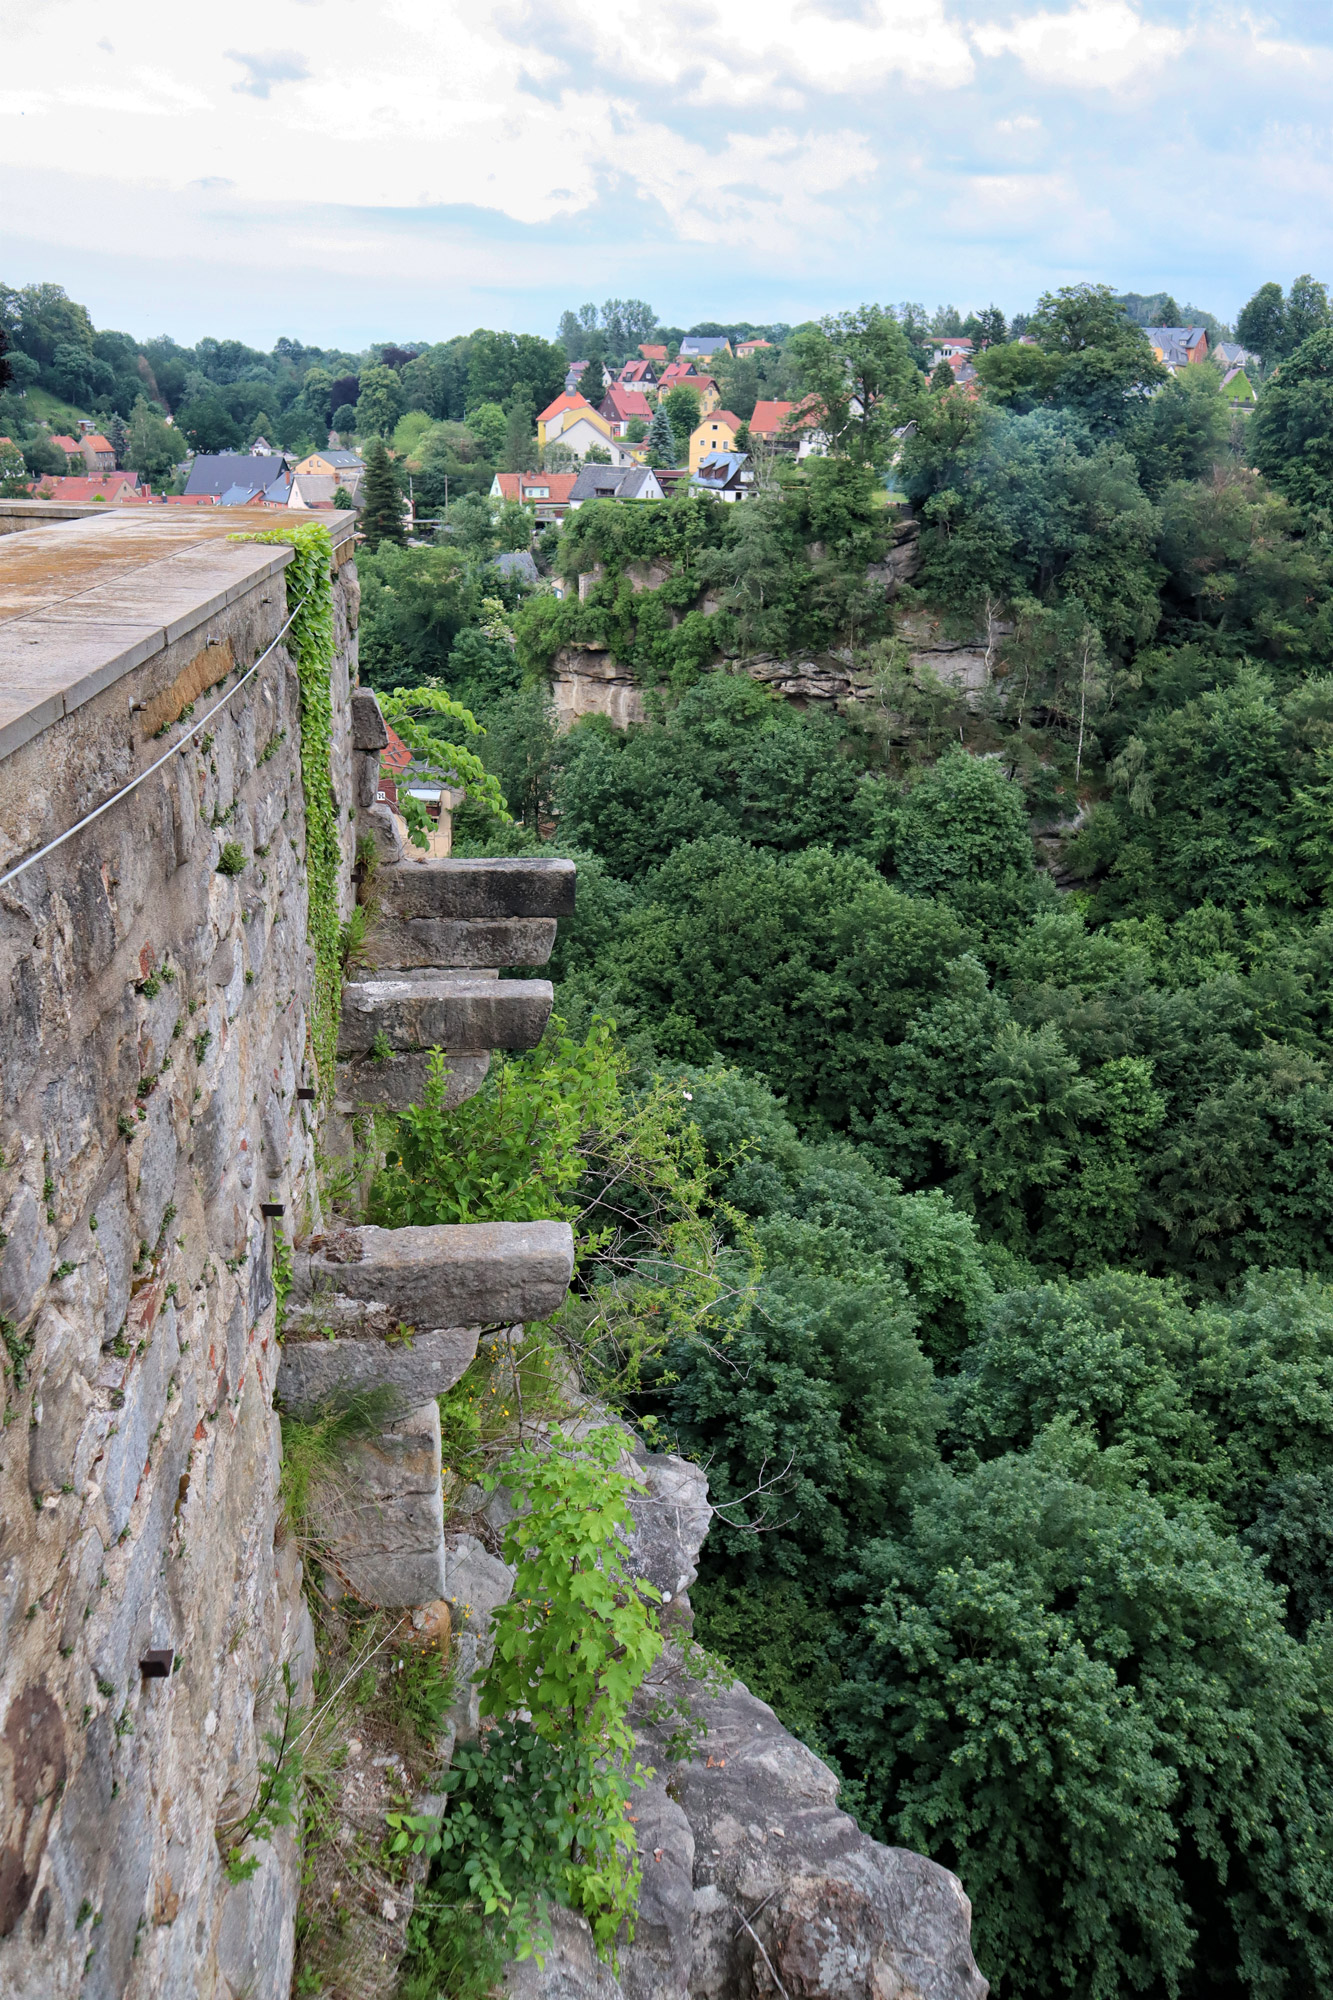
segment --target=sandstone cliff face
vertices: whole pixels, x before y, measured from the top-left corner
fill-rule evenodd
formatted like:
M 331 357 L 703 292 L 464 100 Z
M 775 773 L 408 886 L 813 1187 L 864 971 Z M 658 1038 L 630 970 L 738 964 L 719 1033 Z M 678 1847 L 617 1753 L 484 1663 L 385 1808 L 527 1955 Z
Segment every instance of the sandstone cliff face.
M 553 1912 L 553 1946 L 541 1967 L 532 1959 L 507 1969 L 510 2000 L 985 2000 L 988 1989 L 970 1949 L 971 1907 L 955 1875 L 918 1855 L 874 1842 L 838 1807 L 835 1775 L 738 1682 L 724 1693 L 707 1694 L 681 1673 L 681 1646 L 691 1625 L 688 1594 L 710 1517 L 702 1469 L 674 1457 L 649 1455 L 638 1460 L 647 1491 L 633 1500 L 632 1563 L 660 1592 L 669 1647 L 634 1707 L 639 1759 L 655 1773 L 633 1799 L 643 1876 L 636 1938 L 620 1949 L 618 1974 L 596 1960 L 586 1922 L 566 1910 Z M 668 1741 L 680 1718 L 662 1721 L 663 1697 L 687 1699 L 698 1724 L 694 1746 L 682 1757 Z M 497 1577 L 488 1569 L 484 1597 L 496 1603 Z
M 561 647 L 552 666 L 552 694 L 559 728 L 566 729 L 586 715 L 604 715 L 622 730 L 647 719 L 643 693 L 631 670 L 603 645 L 588 643 Z M 896 631 L 905 644 L 913 673 L 933 676 L 959 691 L 969 706 L 976 706 L 992 682 L 998 643 L 1012 631 L 1012 624 L 992 618 L 986 631 L 959 637 L 947 634 L 940 619 L 925 610 L 899 613 Z M 733 666 L 799 706 L 840 708 L 873 695 L 873 677 L 848 648 L 807 656 L 750 655 Z M 867 584 L 882 589 L 886 600 L 893 600 L 920 570 L 919 523 L 909 519 L 895 523 L 892 543 L 883 561 L 867 570 Z M 667 574 L 661 567 L 638 565 L 625 572 L 635 591 L 659 589 Z M 699 607 L 708 614 L 722 606 L 717 593 L 704 593 Z M 599 569 L 580 581 L 582 585 L 601 573 Z

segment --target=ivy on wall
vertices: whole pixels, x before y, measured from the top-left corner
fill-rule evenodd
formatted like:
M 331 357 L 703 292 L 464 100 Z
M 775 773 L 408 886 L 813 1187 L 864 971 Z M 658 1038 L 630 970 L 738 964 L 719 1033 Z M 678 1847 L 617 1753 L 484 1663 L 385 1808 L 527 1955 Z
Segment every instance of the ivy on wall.
M 328 1098 L 333 1092 L 341 999 L 339 880 L 341 861 L 337 815 L 331 777 L 332 731 L 331 678 L 334 654 L 331 539 L 325 525 L 313 521 L 234 539 L 290 546 L 296 553 L 285 573 L 288 611 L 295 614 L 285 642 L 299 674 L 301 716 L 301 762 L 305 809 L 308 900 L 308 935 L 315 954 L 314 988 L 310 1009 L 310 1040 L 321 1093 Z

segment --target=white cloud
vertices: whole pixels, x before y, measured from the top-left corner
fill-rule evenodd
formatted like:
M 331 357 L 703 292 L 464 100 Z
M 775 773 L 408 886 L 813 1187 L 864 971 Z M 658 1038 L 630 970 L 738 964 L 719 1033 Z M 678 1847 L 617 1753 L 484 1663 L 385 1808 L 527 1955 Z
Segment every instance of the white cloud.
M 978 50 L 988 58 L 1012 53 L 1029 75 L 1041 83 L 1058 87 L 1119 89 L 1166 64 L 1183 51 L 1191 37 L 1175 28 L 1147 24 L 1126 0 L 1087 0 L 1064 14 L 1042 13 L 1014 19 L 1008 26 L 982 26 L 975 29 L 972 38 Z

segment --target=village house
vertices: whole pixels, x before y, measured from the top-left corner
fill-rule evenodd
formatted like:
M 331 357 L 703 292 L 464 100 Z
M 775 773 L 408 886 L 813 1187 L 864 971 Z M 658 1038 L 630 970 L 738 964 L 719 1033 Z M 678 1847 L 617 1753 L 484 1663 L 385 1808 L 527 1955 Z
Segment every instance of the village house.
M 611 426 L 613 435 L 619 438 L 625 437 L 630 423 L 638 419 L 647 427 L 652 417 L 652 409 L 645 395 L 636 389 L 626 388 L 617 384 L 611 387 L 598 408 Z
M 584 466 L 578 475 L 570 494 L 570 508 L 577 511 L 586 501 L 605 499 L 617 501 L 644 500 L 660 500 L 664 498 L 663 490 L 652 468 L 638 466 L 616 467 L 593 464 Z
M 100 432 L 93 431 L 82 434 L 79 443 L 82 460 L 90 476 L 112 475 L 117 470 L 114 449 L 108 439 Z
M 665 364 L 668 359 L 668 350 L 665 344 L 640 343 L 638 351 L 641 357 L 646 361 L 656 364 Z
M 1198 364 L 1207 359 L 1209 350 L 1206 328 L 1199 327 L 1148 327 L 1143 330 L 1153 348 L 1156 359 L 1173 374 L 1181 367 Z
M 725 355 L 729 356 L 733 353 L 730 341 L 726 335 L 714 336 L 688 335 L 681 340 L 679 351 L 681 357 L 693 357 L 713 360 Z
M 60 501 L 66 504 L 85 505 L 96 502 L 118 505 L 138 503 L 143 498 L 134 472 L 114 472 L 110 475 L 88 476 L 53 475 L 36 479 L 29 489 L 32 497 Z
M 616 379 L 620 387 L 647 395 L 656 391 L 658 384 L 657 368 L 652 361 L 640 358 L 626 361 Z
M 643 452 L 642 446 L 632 446 L 616 435 L 609 420 L 590 405 L 582 395 L 561 394 L 537 416 L 537 434 L 539 447 L 543 452 L 557 443 L 576 459 L 583 460 L 594 447 L 605 451 L 612 466 L 637 463 Z
M 49 441 L 66 456 L 67 470 L 71 473 L 82 472 L 85 467 L 80 443 L 65 434 L 54 434 Z
M 659 390 L 662 395 L 666 395 L 674 388 L 683 384 L 696 388 L 701 379 L 699 372 L 689 358 L 678 358 L 664 365 L 659 377 Z
M 826 455 L 828 439 L 817 427 L 814 411 L 792 401 L 762 400 L 757 402 L 749 423 L 749 437 L 753 443 L 794 454 L 799 461 L 813 455 Z
M 738 343 L 735 351 L 738 358 L 754 354 L 762 350 L 771 349 L 774 344 L 763 338 L 755 338 Z
M 247 454 L 197 454 L 191 463 L 184 491 L 190 498 L 212 494 L 227 505 L 243 504 L 250 498 L 261 494 L 274 482 L 275 470 L 272 457 L 258 457 Z M 232 497 L 238 493 L 245 496 L 242 501 Z
M 730 411 L 715 410 L 703 418 L 690 437 L 688 463 L 691 475 L 697 472 L 703 458 L 718 452 L 734 452 L 741 420 Z
M 569 510 L 571 492 L 579 475 L 575 473 L 550 472 L 502 473 L 496 472 L 489 492 L 492 499 L 533 507 L 537 524 L 541 527 L 562 520 Z
M 971 357 L 974 343 L 969 337 L 960 336 L 934 336 L 927 339 L 924 344 L 935 352 L 936 358 L 950 360 L 956 357 Z
M 345 485 L 353 489 L 359 484 L 365 470 L 364 462 L 354 451 L 329 447 L 322 450 L 317 450 L 296 462 L 292 469 L 295 473 L 340 477 Z
M 700 493 L 711 493 L 725 503 L 732 503 L 749 498 L 753 490 L 754 474 L 748 454 L 735 452 L 718 452 L 704 458 L 690 479 L 691 490 Z

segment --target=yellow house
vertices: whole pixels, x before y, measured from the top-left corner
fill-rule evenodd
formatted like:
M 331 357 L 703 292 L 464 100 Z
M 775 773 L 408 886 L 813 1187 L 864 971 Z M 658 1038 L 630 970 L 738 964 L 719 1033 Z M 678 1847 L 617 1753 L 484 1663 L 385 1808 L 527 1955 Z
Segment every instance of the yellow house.
M 324 450 L 317 450 L 300 460 L 293 468 L 295 473 L 339 478 L 346 484 L 353 487 L 365 471 L 364 463 L 357 454 L 349 450 L 328 448 Z
M 703 419 L 691 435 L 689 446 L 689 469 L 692 475 L 698 472 L 702 460 L 711 453 L 736 450 L 736 436 L 742 421 L 729 411 L 715 409 Z
M 577 424 L 584 423 L 600 435 L 603 442 L 609 445 L 614 437 L 611 423 L 580 394 L 562 393 L 537 416 L 536 423 L 539 450 L 543 449 Z
M 721 404 L 721 394 L 717 381 L 709 375 L 700 378 L 697 385 L 702 415 L 707 416 L 718 410 Z M 688 382 L 685 386 L 696 387 L 696 383 Z

